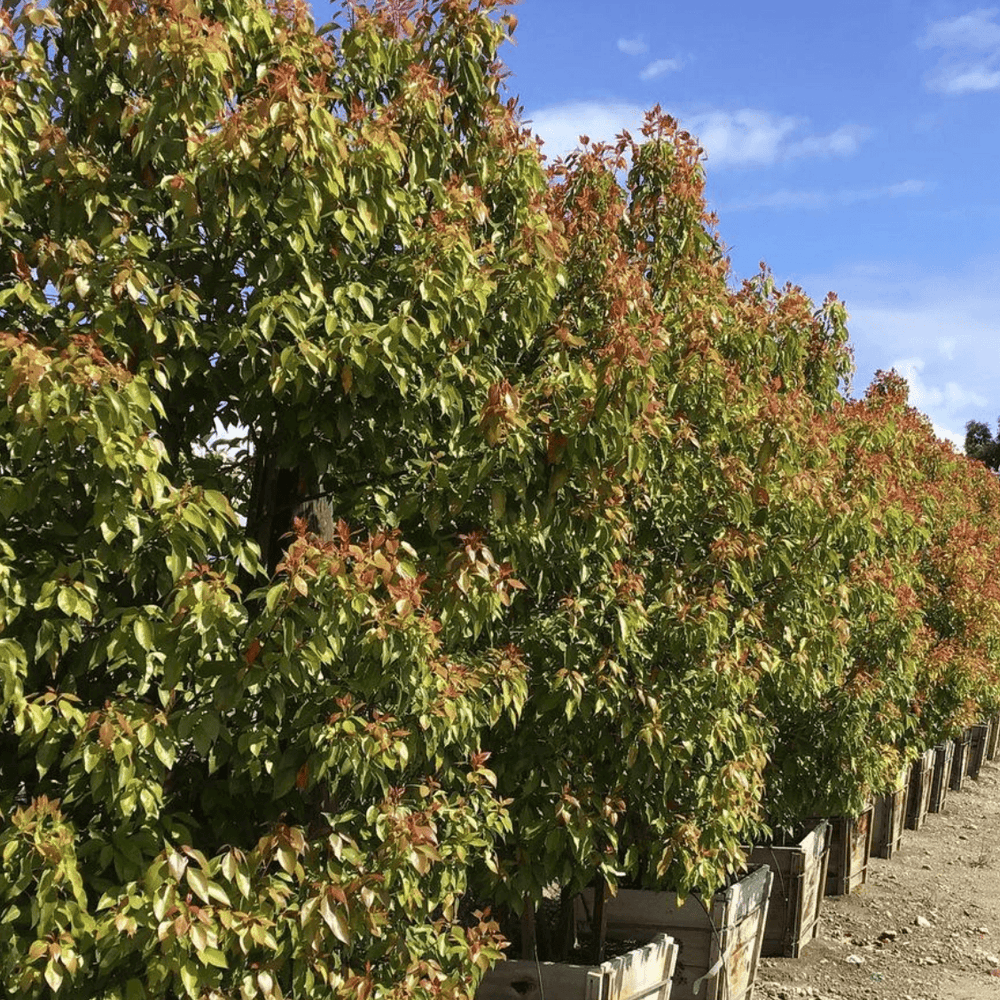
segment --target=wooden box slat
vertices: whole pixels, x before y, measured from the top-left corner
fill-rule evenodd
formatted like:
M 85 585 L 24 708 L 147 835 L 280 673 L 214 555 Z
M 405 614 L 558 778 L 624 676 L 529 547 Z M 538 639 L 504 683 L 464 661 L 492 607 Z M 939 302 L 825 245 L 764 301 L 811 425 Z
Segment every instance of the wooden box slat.
M 990 728 L 988 724 L 979 724 L 971 727 L 971 741 L 969 759 L 966 772 L 968 776 L 976 780 L 979 776 L 985 757 L 987 743 Z
M 893 790 L 877 797 L 874 804 L 871 855 L 879 858 L 890 859 L 901 847 L 907 803 L 908 775 L 900 776 L 900 784 Z
M 996 713 L 990 717 L 990 733 L 987 743 L 986 758 L 989 762 L 996 758 L 998 749 L 998 743 L 1000 743 L 1000 713 Z

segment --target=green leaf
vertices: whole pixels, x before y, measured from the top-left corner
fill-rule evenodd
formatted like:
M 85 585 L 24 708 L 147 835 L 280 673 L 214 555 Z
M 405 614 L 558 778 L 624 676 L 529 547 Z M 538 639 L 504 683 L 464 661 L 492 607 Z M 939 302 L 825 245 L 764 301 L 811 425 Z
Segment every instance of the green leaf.
M 55 959 L 49 959 L 44 970 L 44 977 L 45 981 L 54 992 L 58 992 L 63 982 L 64 974 L 62 968 Z
M 143 649 L 148 652 L 154 648 L 154 639 L 152 626 L 148 620 L 144 619 L 136 619 L 133 623 L 133 630 L 136 640 Z
M 77 612 L 80 602 L 79 596 L 73 588 L 60 588 L 57 594 L 57 605 L 64 614 L 70 617 L 74 616 Z
M 192 890 L 206 903 L 211 903 L 211 897 L 209 891 L 209 881 L 207 876 L 201 869 L 189 865 L 186 871 L 185 876 L 188 883 Z

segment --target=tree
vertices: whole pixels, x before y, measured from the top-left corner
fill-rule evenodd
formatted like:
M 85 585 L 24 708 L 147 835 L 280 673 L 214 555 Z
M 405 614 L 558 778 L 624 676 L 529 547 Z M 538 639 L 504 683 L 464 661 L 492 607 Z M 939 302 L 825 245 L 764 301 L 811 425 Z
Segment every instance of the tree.
M 994 438 L 987 424 L 973 420 L 966 423 L 966 434 L 964 446 L 966 455 L 983 463 L 995 472 L 1000 471 L 1000 423 L 998 423 L 998 436 Z
M 524 659 L 489 630 L 520 584 L 476 535 L 478 504 L 500 503 L 489 487 L 495 444 L 521 432 L 520 393 L 506 380 L 539 351 L 537 331 L 557 290 L 558 237 L 547 211 L 547 182 L 535 147 L 502 97 L 496 51 L 512 22 L 480 2 L 346 6 L 322 36 L 300 6 L 245 0 L 143 4 L 91 1 L 17 6 L 0 21 L 0 177 L 3 406 L 0 410 L 2 755 L 0 766 L 0 968 L 4 982 L 30 997 L 49 988 L 80 997 L 466 995 L 500 946 L 495 923 L 459 910 L 470 854 L 486 862 L 509 823 L 481 737 L 501 716 L 518 714 L 526 692 Z M 242 439 L 221 454 L 213 443 L 220 430 Z

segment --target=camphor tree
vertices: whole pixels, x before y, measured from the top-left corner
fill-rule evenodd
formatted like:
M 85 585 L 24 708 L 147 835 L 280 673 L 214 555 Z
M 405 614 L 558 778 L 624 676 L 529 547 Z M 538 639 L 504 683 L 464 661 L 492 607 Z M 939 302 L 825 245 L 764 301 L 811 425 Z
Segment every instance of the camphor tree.
M 0 380 L 0 679 L 0 978 L 18 994 L 93 997 L 465 996 L 500 950 L 496 924 L 458 909 L 472 858 L 487 866 L 509 820 L 487 765 L 482 733 L 520 711 L 527 690 L 524 656 L 495 625 L 523 584 L 484 541 L 482 510 L 516 512 L 521 481 L 496 468 L 499 454 L 554 493 L 546 447 L 521 414 L 545 388 L 530 377 L 558 288 L 561 245 L 538 152 L 502 98 L 497 49 L 511 25 L 489 1 L 345 7 L 323 35 L 294 3 L 77 0 L 7 7 L 0 20 Z M 220 429 L 247 439 L 221 459 L 210 444 Z
M 476 905 L 496 901 L 528 917 L 554 881 L 568 893 L 594 879 L 712 889 L 731 872 L 762 825 L 763 781 L 777 723 L 763 713 L 835 694 L 851 666 L 851 630 L 880 567 L 839 553 L 895 554 L 871 525 L 872 497 L 852 508 L 840 450 L 836 393 L 847 364 L 843 310 L 760 279 L 734 292 L 704 205 L 698 144 L 658 113 L 648 117 L 642 142 L 585 148 L 548 172 L 503 89 L 497 49 L 513 25 L 500 0 L 412 0 L 343 7 L 320 33 L 303 7 L 246 0 L 56 0 L 5 7 L 0 27 L 0 973 L 16 994 L 109 997 L 467 997 L 503 943 L 496 920 Z M 997 662 L 993 606 L 972 600 L 986 563 L 964 559 L 963 538 L 986 538 L 987 485 L 971 477 L 926 551 L 906 551 L 885 621 L 916 563 L 927 584 L 925 645 L 940 650 L 917 692 L 949 725 L 996 690 L 984 665 Z M 906 484 L 947 483 L 948 461 L 926 448 Z M 906 640 L 878 621 L 870 631 L 887 649 Z M 878 484 L 879 438 L 865 472 Z
M 3 222 L 13 250 L 4 260 L 4 655 L 4 975 L 26 993 L 64 984 L 83 995 L 465 994 L 499 950 L 496 924 L 459 908 L 471 870 L 481 895 L 529 911 L 552 880 L 571 890 L 598 876 L 715 887 L 756 828 L 764 744 L 753 689 L 765 651 L 734 648 L 725 573 L 755 549 L 719 549 L 733 518 L 752 519 L 732 449 L 770 475 L 757 422 L 761 400 L 732 381 L 743 335 L 731 324 L 724 262 L 705 223 L 697 145 L 671 122 L 651 116 L 644 145 L 586 153 L 548 175 L 502 91 L 496 50 L 511 22 L 468 0 L 347 9 L 321 37 L 301 9 L 250 3 L 133 5 L 91 2 L 20 8 L 3 24 Z M 210 446 L 219 426 L 248 440 L 221 458 Z M 627 193 L 614 175 L 627 148 L 634 160 Z M 711 342 L 731 337 L 727 359 Z
M 771 709 L 780 734 L 767 780 L 768 812 L 781 824 L 815 815 L 858 812 L 871 792 L 887 791 L 896 785 L 901 766 L 919 752 L 957 733 L 997 705 L 997 626 L 1000 603 L 992 569 L 997 559 L 996 508 L 1000 499 L 995 476 L 936 437 L 928 420 L 909 405 L 906 383 L 894 372 L 879 373 L 862 400 L 845 401 L 830 412 L 827 429 L 835 437 L 838 466 L 827 505 L 831 511 L 847 510 L 847 528 L 836 545 L 846 633 L 845 656 L 832 684 L 815 701 L 798 703 L 779 694 Z

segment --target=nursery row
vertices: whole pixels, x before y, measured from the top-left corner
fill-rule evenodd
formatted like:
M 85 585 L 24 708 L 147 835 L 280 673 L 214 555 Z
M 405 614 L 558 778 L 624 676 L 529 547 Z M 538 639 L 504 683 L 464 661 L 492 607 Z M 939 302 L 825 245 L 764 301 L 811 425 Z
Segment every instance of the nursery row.
M 598 917 L 591 889 L 574 900 L 573 945 L 577 954 L 595 953 L 594 965 L 515 960 L 501 962 L 486 975 L 476 994 L 477 1000 L 639 1000 L 689 1000 L 702 995 L 708 1000 L 751 1000 L 760 956 L 795 958 L 818 935 L 824 897 L 851 893 L 866 884 L 869 857 L 892 858 L 902 845 L 904 829 L 920 830 L 930 813 L 944 812 L 948 791 L 961 791 L 967 777 L 977 778 L 983 762 L 997 758 L 1000 714 L 925 752 L 900 773 L 898 787 L 879 797 L 858 814 L 808 822 L 804 833 L 747 851 L 747 870 L 705 902 L 694 896 L 679 901 L 676 893 L 625 889 L 607 901 Z M 598 961 L 606 942 L 620 950 L 616 957 Z
M 702 149 L 673 119 L 651 111 L 640 134 L 548 164 L 504 88 L 498 49 L 515 24 L 499 0 L 415 0 L 343 6 L 319 32 L 303 5 L 259 0 L 18 0 L 0 18 L 0 980 L 24 997 L 62 990 L 77 998 L 465 997 L 504 954 L 547 961 L 570 955 L 584 890 L 599 926 L 627 889 L 711 895 L 743 867 L 749 845 L 787 840 L 813 817 L 858 816 L 871 796 L 890 792 L 913 757 L 1000 709 L 1000 488 L 991 472 L 939 441 L 892 372 L 853 399 L 846 308 L 832 295 L 820 306 L 766 272 L 737 283 L 705 203 Z

